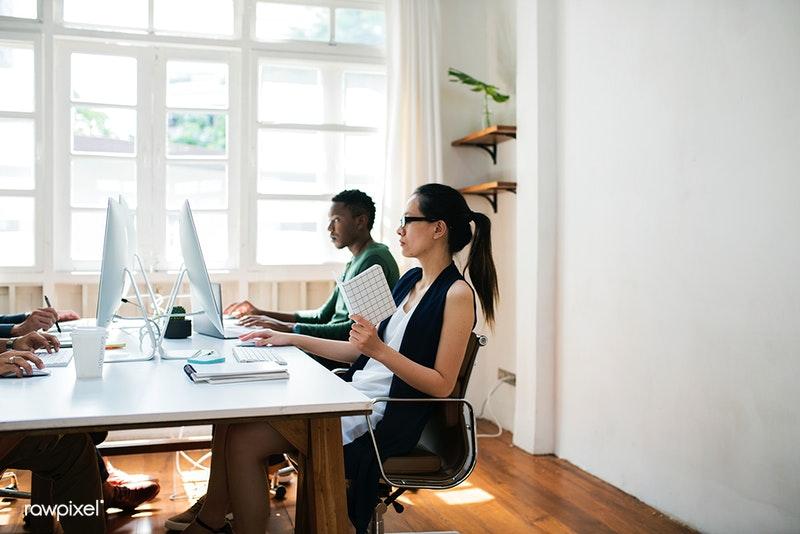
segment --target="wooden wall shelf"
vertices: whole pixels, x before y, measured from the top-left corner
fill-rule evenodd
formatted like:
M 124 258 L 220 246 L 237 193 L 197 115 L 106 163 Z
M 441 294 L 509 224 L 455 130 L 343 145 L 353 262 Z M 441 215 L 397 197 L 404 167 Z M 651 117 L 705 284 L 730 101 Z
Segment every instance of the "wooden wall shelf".
M 496 125 L 477 131 L 473 132 L 466 136 L 451 143 L 451 146 L 474 146 L 482 149 L 489 153 L 495 165 L 497 161 L 497 144 L 516 138 L 516 126 L 506 125 Z
M 498 202 L 497 197 L 499 191 L 508 191 L 516 194 L 517 182 L 491 181 L 462 188 L 459 191 L 463 194 L 477 195 L 487 199 L 492 206 L 494 213 L 497 213 L 497 208 Z

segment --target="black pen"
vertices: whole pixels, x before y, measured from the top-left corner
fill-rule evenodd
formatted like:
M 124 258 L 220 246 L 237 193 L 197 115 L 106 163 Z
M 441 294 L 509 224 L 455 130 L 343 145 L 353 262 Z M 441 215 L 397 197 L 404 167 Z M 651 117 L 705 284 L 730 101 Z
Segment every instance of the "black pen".
M 48 307 L 52 308 L 52 306 L 50 302 L 48 297 L 45 294 L 44 298 L 45 302 Z M 58 320 L 56 320 L 55 323 L 56 328 L 59 333 L 62 333 L 62 331 L 59 325 Z

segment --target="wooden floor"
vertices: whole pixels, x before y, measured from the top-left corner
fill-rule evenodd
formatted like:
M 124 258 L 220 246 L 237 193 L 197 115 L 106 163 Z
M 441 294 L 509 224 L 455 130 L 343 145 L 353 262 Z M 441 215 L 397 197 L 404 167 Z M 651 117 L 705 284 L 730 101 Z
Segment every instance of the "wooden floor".
M 399 531 L 456 530 L 464 534 L 498 532 L 505 534 L 535 532 L 562 533 L 589 533 L 622 532 L 658 534 L 694 531 L 671 520 L 645 504 L 564 461 L 551 456 L 532 456 L 511 445 L 511 436 L 507 431 L 500 438 L 480 438 L 478 466 L 470 478 L 460 486 L 451 490 L 438 492 L 424 490 L 401 497 L 406 510 L 400 515 L 390 509 L 385 518 L 387 532 Z M 156 500 L 144 505 L 134 514 L 109 513 L 109 533 L 144 534 L 164 531 L 164 519 L 186 508 L 191 502 L 185 496 L 170 500 L 171 494 L 202 494 L 204 473 L 185 461 L 181 463 L 185 481 L 195 475 L 197 482 L 184 482 L 176 472 L 176 454 L 166 453 L 141 456 L 123 456 L 111 458 L 115 466 L 131 473 L 157 473 L 163 490 Z M 290 485 L 286 501 L 272 501 L 268 532 L 278 534 L 292 532 L 295 500 L 294 485 Z M 0 505 L 0 534 L 24 532 L 21 525 L 22 502 Z M 22 488 L 29 488 L 27 473 L 19 472 Z M 491 432 L 491 428 L 483 421 L 478 427 L 485 432 Z M 196 460 L 202 453 L 195 451 L 190 453 Z

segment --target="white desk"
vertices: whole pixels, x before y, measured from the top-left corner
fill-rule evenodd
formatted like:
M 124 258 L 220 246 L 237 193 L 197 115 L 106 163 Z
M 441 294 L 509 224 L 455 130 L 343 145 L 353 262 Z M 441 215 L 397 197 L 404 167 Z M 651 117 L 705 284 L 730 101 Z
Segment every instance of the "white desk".
M 106 363 L 103 367 L 103 378 L 76 380 L 73 360 L 67 367 L 50 369 L 51 376 L 1 380 L 0 389 L 5 400 L 11 399 L 24 410 L 6 410 L 0 425 L 0 433 L 101 430 L 189 425 L 266 419 L 283 433 L 300 452 L 301 470 L 296 528 L 298 532 L 342 532 L 348 529 L 345 495 L 340 420 L 341 415 L 362 414 L 371 411 L 371 401 L 295 347 L 281 348 L 288 363 L 289 379 L 229 384 L 194 384 L 183 372 L 184 360 Z M 165 340 L 164 349 L 213 348 L 235 362 L 231 349 L 237 342 L 194 334 L 189 340 Z M 128 350 L 134 352 L 136 343 L 128 336 Z

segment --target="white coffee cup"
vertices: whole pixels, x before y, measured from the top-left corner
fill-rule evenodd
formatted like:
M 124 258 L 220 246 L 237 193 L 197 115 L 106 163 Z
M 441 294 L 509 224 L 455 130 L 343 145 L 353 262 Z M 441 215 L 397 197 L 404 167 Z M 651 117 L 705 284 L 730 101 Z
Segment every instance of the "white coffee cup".
M 105 351 L 105 347 L 107 336 L 106 328 L 102 327 L 76 327 L 71 334 L 76 373 L 77 378 L 97 378 L 102 377 L 102 369 Z

